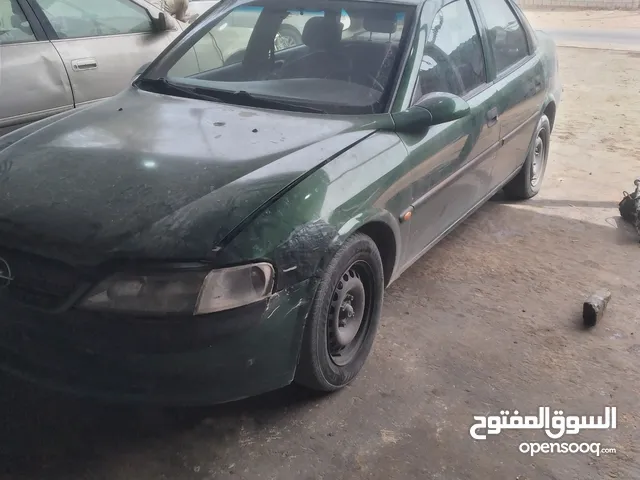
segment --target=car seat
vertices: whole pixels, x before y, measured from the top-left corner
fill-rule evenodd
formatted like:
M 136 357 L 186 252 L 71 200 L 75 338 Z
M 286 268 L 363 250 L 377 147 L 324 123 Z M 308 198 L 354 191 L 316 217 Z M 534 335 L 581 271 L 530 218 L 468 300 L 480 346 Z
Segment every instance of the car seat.
M 340 51 L 340 45 L 343 24 L 333 19 L 326 17 L 313 17 L 306 22 L 302 35 L 302 43 L 308 47 L 309 52 L 284 64 L 278 72 L 279 78 L 327 78 L 338 72 L 348 72 L 351 68 L 351 63 L 348 57 Z

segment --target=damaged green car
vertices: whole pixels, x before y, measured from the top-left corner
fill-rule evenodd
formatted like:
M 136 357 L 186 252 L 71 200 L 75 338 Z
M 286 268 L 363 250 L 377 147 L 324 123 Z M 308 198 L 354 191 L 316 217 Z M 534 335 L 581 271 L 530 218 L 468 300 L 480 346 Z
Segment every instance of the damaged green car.
M 337 391 L 357 377 L 370 353 L 379 324 L 385 288 L 452 229 L 502 188 L 510 198 L 528 199 L 541 188 L 561 89 L 555 47 L 547 35 L 534 31 L 512 0 L 396 0 L 387 2 L 352 0 L 225 0 L 199 18 L 119 95 L 89 107 L 55 116 L 0 137 L 0 368 L 49 387 L 102 398 L 175 404 L 211 404 L 259 394 L 294 382 L 318 391 Z M 285 48 L 273 47 L 283 20 L 293 17 L 302 25 L 301 43 Z M 234 14 L 248 22 L 227 21 Z

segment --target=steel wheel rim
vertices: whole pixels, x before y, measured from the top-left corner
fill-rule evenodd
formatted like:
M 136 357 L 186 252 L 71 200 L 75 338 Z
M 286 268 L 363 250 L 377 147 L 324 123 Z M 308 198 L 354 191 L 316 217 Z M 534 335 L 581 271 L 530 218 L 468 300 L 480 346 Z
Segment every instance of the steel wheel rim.
M 544 172 L 546 160 L 546 146 L 543 138 L 542 137 L 542 130 L 538 135 L 534 144 L 533 159 L 531 166 L 531 184 L 533 187 L 537 186 L 541 179 Z
M 332 294 L 328 315 L 327 342 L 328 352 L 331 359 L 336 366 L 344 366 L 350 363 L 357 354 L 366 339 L 371 324 L 373 281 L 372 269 L 369 264 L 363 261 L 358 261 L 351 265 L 342 275 Z

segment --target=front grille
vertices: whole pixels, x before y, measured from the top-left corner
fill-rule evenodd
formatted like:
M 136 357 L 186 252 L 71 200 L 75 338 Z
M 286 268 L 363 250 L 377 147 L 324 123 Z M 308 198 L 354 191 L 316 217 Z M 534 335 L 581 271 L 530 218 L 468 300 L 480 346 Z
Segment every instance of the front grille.
M 50 309 L 56 308 L 66 301 L 78 286 L 80 280 L 76 271 L 67 265 L 60 262 L 12 250 L 0 249 L 0 256 L 10 267 L 12 279 L 5 292 L 14 300 L 41 308 Z

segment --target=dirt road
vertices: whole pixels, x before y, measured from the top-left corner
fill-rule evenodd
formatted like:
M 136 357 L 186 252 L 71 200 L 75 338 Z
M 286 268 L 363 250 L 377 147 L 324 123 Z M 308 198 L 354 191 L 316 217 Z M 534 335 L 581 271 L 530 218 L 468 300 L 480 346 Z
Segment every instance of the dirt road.
M 244 402 L 209 409 L 198 424 L 175 422 L 166 412 L 144 409 L 115 408 L 57 396 L 0 377 L 0 479 L 54 480 L 267 479 L 474 479 L 544 480 L 640 479 L 640 368 L 640 247 L 633 233 L 616 223 L 618 199 L 640 173 L 640 56 L 631 53 L 562 48 L 561 63 L 566 92 L 554 132 L 551 159 L 542 193 L 533 201 L 517 205 L 492 201 L 413 267 L 387 293 L 383 324 L 372 356 L 362 376 L 343 392 L 321 399 L 308 399 L 292 388 Z M 473 441 L 468 434 L 474 415 L 517 409 L 528 414 L 545 405 L 579 415 L 601 415 L 606 405 L 618 407 L 617 430 L 581 432 L 575 441 L 595 441 L 618 450 L 614 455 L 542 454 L 531 457 L 517 451 L 521 442 L 546 441 L 540 432 L 510 431 L 482 442 Z M 593 289 L 609 287 L 614 295 L 604 321 L 591 332 L 579 328 L 582 301 Z

